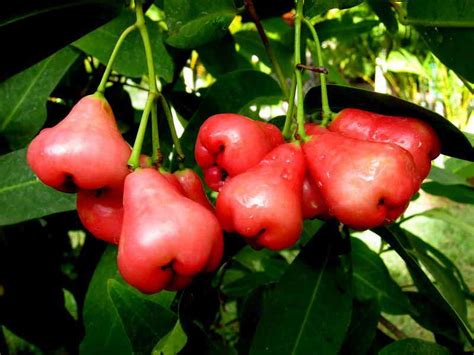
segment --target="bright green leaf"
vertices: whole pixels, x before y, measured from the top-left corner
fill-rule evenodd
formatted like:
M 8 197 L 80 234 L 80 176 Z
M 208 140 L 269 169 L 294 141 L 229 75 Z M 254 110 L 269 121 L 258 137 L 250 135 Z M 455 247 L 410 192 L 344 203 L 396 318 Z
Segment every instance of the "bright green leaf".
M 363 0 L 306 0 L 304 4 L 304 12 L 305 16 L 313 17 L 317 15 L 322 14 L 331 9 L 336 8 L 343 9 L 353 7 L 363 2 Z
M 175 325 L 173 329 L 159 341 L 153 349 L 152 355 L 174 355 L 179 353 L 179 351 L 183 349 L 186 344 L 187 340 L 187 336 L 183 329 L 179 320 L 178 320 Z

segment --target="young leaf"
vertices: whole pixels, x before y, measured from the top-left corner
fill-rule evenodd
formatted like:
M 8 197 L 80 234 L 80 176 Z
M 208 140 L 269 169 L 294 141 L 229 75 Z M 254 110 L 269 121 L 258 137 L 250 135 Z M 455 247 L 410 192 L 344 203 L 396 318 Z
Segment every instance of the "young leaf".
M 86 53 L 99 59 L 102 64 L 106 65 L 112 52 L 116 42 L 122 32 L 136 21 L 133 13 L 129 11 L 125 11 L 115 19 L 73 43 L 73 45 Z M 123 43 L 114 63 L 113 69 L 121 74 L 132 77 L 139 77 L 148 73 L 143 45 L 139 32 L 136 30 L 129 34 Z M 169 83 L 173 78 L 174 66 L 173 62 L 164 44 L 164 35 L 155 21 L 147 20 L 147 28 L 149 32 L 155 66 L 157 75 L 161 77 Z
M 167 16 L 167 22 L 170 34 L 166 42 L 172 46 L 183 49 L 192 49 L 223 37 L 236 14 L 236 10 L 232 0 L 203 0 L 199 1 L 177 0 L 165 0 L 164 5 L 164 9 Z
M 391 277 L 382 259 L 363 242 L 356 238 L 352 238 L 353 285 L 354 295 L 357 299 L 363 301 L 375 298 L 380 304 L 382 310 L 387 313 L 392 314 L 406 314 L 410 312 L 410 304 L 399 286 Z
M 28 69 L 0 83 L 0 134 L 8 141 L 11 148 L 16 149 L 24 147 L 42 127 L 46 119 L 47 114 L 46 107 L 46 103 L 49 96 L 68 69 L 78 57 L 79 53 L 71 48 L 67 47 Z
M 75 199 L 75 195 L 62 193 L 55 190 L 43 184 L 34 174 L 27 165 L 26 158 L 26 149 L 22 149 L 2 156 L 0 156 L 0 225 L 6 225 L 46 216 L 55 213 L 73 210 L 76 208 Z
M 187 340 L 187 336 L 183 329 L 182 330 L 181 324 L 178 320 L 172 330 L 159 341 L 153 349 L 152 355 L 172 355 L 177 354 L 183 349 L 186 344 Z
M 416 339 L 407 338 L 395 342 L 382 349 L 379 353 L 379 355 L 397 355 L 401 354 L 408 355 L 449 355 L 450 353 L 446 348 L 440 345 L 422 340 Z
M 307 0 L 304 4 L 304 12 L 305 16 L 312 17 L 322 14 L 331 9 L 336 8 L 343 9 L 353 7 L 363 2 L 363 0 Z
M 433 127 L 439 136 L 441 143 L 441 152 L 446 155 L 455 157 L 467 160 L 474 161 L 474 149 L 469 141 L 464 134 L 449 121 L 438 114 L 425 108 L 390 95 L 377 93 L 366 90 L 334 85 L 329 85 L 328 90 L 329 100 L 332 110 L 337 112 L 345 108 L 356 108 L 386 115 L 412 117 L 425 121 Z M 312 88 L 307 94 L 305 98 L 305 108 L 308 113 L 314 113 L 320 110 L 321 106 L 321 95 L 320 86 Z
M 282 277 L 273 292 L 267 297 L 263 307 L 263 313 L 255 334 L 250 354 L 306 354 L 313 353 L 315 349 L 322 353 L 336 353 L 341 346 L 350 321 L 352 304 L 350 268 L 350 262 L 344 254 L 348 252 L 344 247 L 344 243 L 336 225 L 328 222 L 318 232 L 302 251 Z

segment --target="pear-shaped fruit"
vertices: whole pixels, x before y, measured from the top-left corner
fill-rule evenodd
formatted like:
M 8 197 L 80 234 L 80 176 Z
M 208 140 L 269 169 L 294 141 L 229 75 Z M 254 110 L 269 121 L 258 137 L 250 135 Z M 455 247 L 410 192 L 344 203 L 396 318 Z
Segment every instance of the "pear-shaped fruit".
M 211 211 L 214 211 L 214 207 L 210 202 L 205 192 L 200 178 L 197 173 L 190 169 L 184 169 L 175 172 L 174 174 L 177 178 L 181 186 L 184 191 L 184 195 L 190 199 L 200 204 L 205 207 Z
M 294 245 L 299 238 L 302 230 L 301 194 L 305 170 L 304 156 L 300 145 L 296 143 L 286 143 L 278 146 L 265 156 L 259 164 L 245 172 L 230 179 L 222 188 L 217 199 L 216 214 L 224 230 L 240 234 L 253 246 L 257 248 L 264 247 L 274 250 L 280 250 Z
M 376 142 L 387 143 L 393 143 L 409 151 L 412 156 L 421 182 L 428 174 L 431 167 L 431 160 L 435 159 L 440 153 L 440 142 L 436 133 L 432 127 L 419 119 L 404 117 L 388 116 L 357 109 L 343 109 L 337 116 L 329 127 L 330 131 L 337 132 L 346 136 L 353 138 Z
M 321 193 L 329 209 L 329 213 L 348 226 L 360 230 L 371 228 L 394 221 L 406 208 L 411 198 L 419 188 L 419 178 L 411 155 L 405 150 L 394 144 L 371 142 L 351 138 L 319 128 L 303 146 L 308 168 L 311 175 L 320 188 Z
M 321 193 L 320 188 L 309 173 L 307 173 L 303 182 L 302 195 L 302 211 L 304 219 L 313 219 L 317 217 L 323 219 L 327 219 L 330 217 L 328 213 L 328 208 Z
M 154 293 L 164 289 L 177 289 L 185 287 L 197 273 L 214 271 L 219 265 L 222 256 L 223 246 L 222 231 L 216 218 L 210 211 L 199 204 L 185 197 L 176 190 L 161 173 L 153 169 L 139 169 L 127 176 L 124 188 L 124 218 L 122 232 L 119 243 L 118 262 L 119 271 L 128 283 L 145 293 Z
M 241 115 L 227 113 L 212 116 L 207 119 L 200 128 L 195 147 L 195 157 L 198 164 L 203 170 L 205 183 L 212 189 L 218 191 L 223 185 L 226 178 L 235 176 L 258 164 L 265 155 L 276 146 L 285 142 L 278 128 L 272 124 L 256 121 Z
M 43 183 L 64 192 L 75 192 L 79 189 L 94 190 L 112 186 L 120 186 L 129 172 L 127 162 L 131 152 L 130 147 L 120 134 L 111 108 L 105 99 L 90 95 L 81 99 L 64 119 L 54 127 L 43 129 L 28 147 L 27 159 L 31 168 Z

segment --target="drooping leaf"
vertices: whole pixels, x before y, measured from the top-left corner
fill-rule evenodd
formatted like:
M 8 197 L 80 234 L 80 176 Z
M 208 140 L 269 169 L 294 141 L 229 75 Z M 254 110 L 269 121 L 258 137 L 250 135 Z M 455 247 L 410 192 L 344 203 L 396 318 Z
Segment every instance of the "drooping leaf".
M 122 323 L 124 329 L 132 346 L 133 352 L 138 353 L 150 353 L 158 342 L 170 332 L 172 331 L 178 318 L 176 314 L 144 295 L 129 287 L 124 285 L 113 279 L 109 279 L 107 283 L 108 287 L 108 291 Z
M 164 5 L 164 9 L 167 16 L 167 21 L 170 34 L 166 42 L 172 46 L 183 49 L 192 49 L 223 37 L 236 14 L 236 10 L 232 0 L 203 0 L 199 1 L 177 0 L 165 0 Z
M 332 110 L 337 112 L 345 108 L 357 108 L 387 115 L 398 116 L 413 117 L 424 121 L 430 124 L 436 131 L 440 139 L 443 154 L 467 160 L 474 161 L 474 149 L 464 134 L 449 121 L 438 114 L 425 108 L 390 95 L 377 93 L 366 90 L 334 85 L 328 85 L 329 102 Z M 305 98 L 305 107 L 308 113 L 315 113 L 319 111 L 321 107 L 321 95 L 320 86 L 312 88 L 307 94 Z
M 357 299 L 364 301 L 375 298 L 380 304 L 382 311 L 391 314 L 406 314 L 410 312 L 410 304 L 401 289 L 391 277 L 382 259 L 363 242 L 356 238 L 352 238 L 353 283 L 354 295 Z
M 465 231 L 467 235 L 474 235 L 474 224 L 472 220 L 464 220 L 460 218 L 456 214 L 445 208 L 435 208 L 423 212 L 419 214 L 419 215 L 431 218 L 439 219 L 446 222 L 451 224 Z
M 187 336 L 183 329 L 182 330 L 181 324 L 178 320 L 172 330 L 159 341 L 153 349 L 152 355 L 171 355 L 178 354 L 183 348 L 186 344 L 187 340 Z
M 46 102 L 49 96 L 68 69 L 79 56 L 79 52 L 67 47 L 28 69 L 0 83 L 0 133 L 9 143 L 11 148 L 16 149 L 24 147 L 28 142 L 40 129 L 46 120 L 47 113 L 46 108 Z
M 117 41 L 123 30 L 135 23 L 135 17 L 133 13 L 129 11 L 124 11 L 117 18 L 85 36 L 72 44 L 86 53 L 99 59 L 102 64 L 106 65 Z M 147 73 L 147 68 L 143 42 L 137 29 L 127 36 L 122 45 L 113 65 L 113 69 L 119 73 L 127 76 L 138 77 Z M 147 25 L 153 54 L 153 58 L 157 75 L 169 82 L 173 79 L 174 64 L 164 44 L 164 36 L 157 23 L 148 20 Z
M 420 1 L 408 1 L 406 11 L 406 20 L 410 23 L 415 23 L 419 25 L 428 26 L 453 27 L 474 27 L 474 5 L 468 0 L 454 0 L 449 2 L 441 0 L 431 0 L 428 7 Z
M 34 174 L 27 165 L 26 158 L 26 149 L 22 149 L 2 156 L 0 156 L 0 225 L 7 225 L 45 216 L 55 213 L 67 211 L 75 209 L 75 195 L 62 193 L 55 190 L 43 184 Z
M 407 338 L 395 342 L 382 349 L 379 353 L 381 355 L 397 355 L 401 354 L 408 355 L 449 355 L 450 353 L 446 348 L 440 345 L 422 340 L 421 339 Z
M 304 248 L 282 277 L 280 281 L 268 297 L 263 306 L 263 313 L 255 334 L 250 354 L 306 354 L 313 353 L 316 348 L 321 353 L 336 353 L 341 346 L 350 321 L 352 304 L 350 268 L 350 262 L 347 258 L 345 245 L 335 224 L 326 223 Z
M 0 81 L 23 70 L 54 53 L 65 46 L 113 18 L 118 14 L 125 2 L 121 0 L 79 0 L 73 1 L 51 0 L 43 0 L 41 1 L 13 1 L 3 4 L 0 14 L 0 42 L 4 48 L 16 48 L 5 55 L 0 56 Z
M 382 22 L 390 34 L 396 34 L 398 31 L 398 22 L 396 18 L 395 13 L 393 10 L 389 1 L 381 0 L 367 0 L 367 2 L 372 9 Z
M 307 0 L 304 4 L 304 12 L 305 16 L 313 17 L 324 13 L 329 10 L 335 8 L 344 9 L 356 6 L 363 2 L 363 0 Z

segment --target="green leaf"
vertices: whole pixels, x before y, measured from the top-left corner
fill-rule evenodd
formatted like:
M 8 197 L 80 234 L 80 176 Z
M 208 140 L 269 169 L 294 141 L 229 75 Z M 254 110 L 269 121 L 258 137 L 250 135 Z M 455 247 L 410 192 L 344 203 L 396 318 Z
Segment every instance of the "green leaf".
M 113 18 L 117 15 L 124 4 L 124 0 L 77 0 L 73 1 L 53 0 L 43 0 L 39 1 L 13 1 L 3 6 L 0 15 L 0 42 L 4 49 L 15 49 L 9 51 L 7 55 L 0 56 L 0 81 L 23 70 L 54 53 L 65 46 Z
M 431 218 L 439 219 L 459 228 L 465 231 L 466 235 L 474 235 L 474 224 L 472 220 L 466 220 L 461 218 L 448 209 L 440 208 L 436 208 L 429 210 L 416 215 L 418 216 L 423 216 Z
M 232 0 L 203 0 L 199 1 L 177 0 L 165 0 L 164 5 L 164 9 L 167 16 L 167 22 L 170 35 L 167 40 L 167 43 L 174 47 L 185 49 L 192 49 L 223 37 L 236 14 L 236 10 Z
M 399 286 L 391 277 L 382 259 L 363 242 L 356 238 L 352 238 L 353 285 L 354 295 L 358 300 L 365 301 L 373 298 L 377 299 L 380 304 L 382 311 L 391 314 L 406 314 L 410 312 L 410 304 Z
M 0 133 L 9 143 L 10 147 L 15 149 L 24 147 L 40 129 L 43 125 L 47 117 L 46 103 L 49 96 L 68 69 L 78 57 L 79 53 L 68 47 L 56 53 L 48 58 L 26 70 L 0 83 Z
M 426 79 L 429 77 L 425 69 L 421 63 L 417 56 L 402 48 L 395 51 L 391 51 L 387 59 L 386 64 L 386 69 L 389 71 L 399 73 L 405 73 L 414 74 Z
M 128 354 L 132 353 L 132 342 L 127 338 L 127 333 L 118 313 L 109 294 L 108 287 L 109 280 L 114 280 L 121 283 L 126 286 L 118 271 L 116 265 L 117 249 L 115 246 L 109 246 L 104 253 L 95 271 L 87 292 L 84 306 L 83 315 L 85 330 L 85 337 L 82 342 L 80 348 L 80 352 L 84 354 L 96 353 L 107 354 Z M 147 297 L 165 308 L 169 308 L 174 298 L 175 292 L 163 292 Z M 145 297 L 130 287 L 128 288 L 141 297 Z
M 124 11 L 120 16 L 75 42 L 72 44 L 88 54 L 98 58 L 101 63 L 106 65 L 113 50 L 116 42 L 123 31 L 135 22 L 135 17 L 133 13 L 129 11 Z M 117 56 L 113 66 L 114 70 L 123 75 L 133 77 L 139 77 L 148 73 L 144 49 L 141 37 L 137 29 L 127 36 Z M 174 64 L 164 45 L 164 35 L 156 22 L 147 20 L 147 28 L 149 32 L 155 66 L 157 75 L 163 78 L 165 81 L 169 82 L 173 79 Z
M 26 160 L 26 149 L 22 149 L 2 156 L 0 156 L 0 225 L 5 225 L 17 223 L 49 215 L 55 213 L 67 211 L 75 209 L 75 195 L 67 194 L 59 192 L 43 184 L 33 173 L 28 166 Z
M 398 22 L 390 2 L 385 0 L 367 0 L 367 2 L 371 8 L 382 22 L 386 28 L 389 33 L 394 34 L 398 33 Z
M 113 279 L 109 279 L 107 283 L 109 294 L 118 313 L 124 329 L 131 343 L 132 347 L 134 353 L 150 353 L 158 341 L 172 331 L 178 318 L 176 314 L 167 309 L 151 299 L 128 286 L 126 286 Z
M 415 1 L 411 0 L 407 2 L 407 13 L 406 20 L 410 23 L 426 26 L 455 27 L 474 27 L 474 8 L 473 3 L 469 0 L 454 0 L 450 1 L 440 0 L 430 0 L 429 6 L 421 1 Z
M 421 185 L 422 190 L 432 195 L 446 197 L 452 200 L 457 202 L 462 203 L 474 204 L 474 189 L 471 187 L 463 185 L 446 185 L 435 182 L 426 182 Z
M 464 134 L 448 120 L 434 112 L 412 103 L 390 95 L 377 93 L 366 90 L 334 85 L 328 85 L 329 102 L 333 111 L 337 112 L 345 108 L 356 108 L 386 115 L 412 117 L 425 121 L 433 127 L 437 133 L 440 139 L 443 154 L 467 160 L 474 161 L 474 149 Z M 320 86 L 311 88 L 305 98 L 305 108 L 307 113 L 315 113 L 319 111 L 321 107 L 321 95 Z
M 172 355 L 177 354 L 183 349 L 186 344 L 187 340 L 187 336 L 183 329 L 182 330 L 181 324 L 178 319 L 173 329 L 159 341 L 153 349 L 152 354 L 155 355 Z
M 416 30 L 420 33 L 426 43 L 435 56 L 448 67 L 469 81 L 474 83 L 474 61 L 472 60 L 470 48 L 474 48 L 474 28 L 455 28 L 433 27 L 415 26 Z
M 346 38 L 352 38 L 357 35 L 371 31 L 373 28 L 379 24 L 379 21 L 373 20 L 365 20 L 358 22 L 353 22 L 352 17 L 345 17 L 340 19 L 333 19 L 320 22 L 315 25 L 315 28 L 318 34 L 320 41 L 324 41 L 333 37 L 336 37 L 337 39 Z
M 322 14 L 331 9 L 335 8 L 344 9 L 356 6 L 363 2 L 363 0 L 306 0 L 304 4 L 304 12 L 305 16 L 312 17 Z
M 406 236 L 404 231 L 396 225 L 392 225 L 389 229 L 385 227 L 380 227 L 373 230 L 376 233 L 391 246 L 404 261 L 420 292 L 427 294 L 458 326 L 472 346 L 474 343 L 473 334 L 469 326 L 464 320 L 463 318 L 441 293 L 424 272 L 414 255 L 414 251 Z
M 408 355 L 449 355 L 450 353 L 446 348 L 440 345 L 422 340 L 416 339 L 407 338 L 395 342 L 387 346 L 380 351 L 378 355 L 397 355 L 401 354 Z
M 197 136 L 199 128 L 205 120 L 213 114 L 229 112 L 237 113 L 250 103 L 258 98 L 264 97 L 273 98 L 282 96 L 281 90 L 277 82 L 270 76 L 258 71 L 248 70 L 243 70 L 226 74 L 220 77 L 207 91 L 205 96 L 198 109 L 190 120 L 181 139 L 182 144 L 186 158 L 185 166 L 194 166 L 194 146 Z
M 463 185 L 470 186 L 465 179 L 454 173 L 446 169 L 442 169 L 436 166 L 432 166 L 429 174 L 427 178 L 428 179 L 441 184 L 446 185 Z
M 381 311 L 378 301 L 373 299 L 361 302 L 354 299 L 350 326 L 340 353 L 343 354 L 367 354 L 372 342 L 375 337 Z
M 256 331 L 250 354 L 307 354 L 314 353 L 315 349 L 320 353 L 332 354 L 337 352 L 341 346 L 350 321 L 352 304 L 350 268 L 350 262 L 343 253 L 348 252 L 344 244 L 348 240 L 343 240 L 340 235 L 336 224 L 326 223 L 303 249 L 299 255 L 282 277 L 274 290 L 266 299 L 263 309 L 263 314 Z

